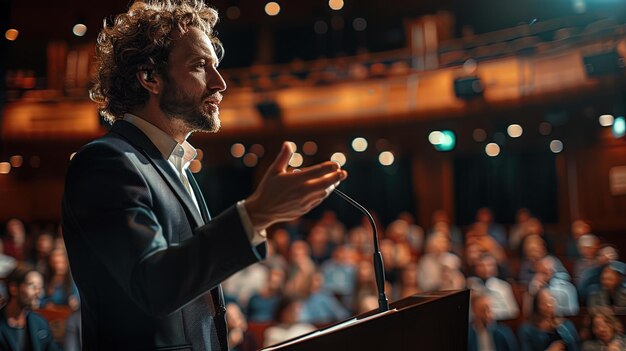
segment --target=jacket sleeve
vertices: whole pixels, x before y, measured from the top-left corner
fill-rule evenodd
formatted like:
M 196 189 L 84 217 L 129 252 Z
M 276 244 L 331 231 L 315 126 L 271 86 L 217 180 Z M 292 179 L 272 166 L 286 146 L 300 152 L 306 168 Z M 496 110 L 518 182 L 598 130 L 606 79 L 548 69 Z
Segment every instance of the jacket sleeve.
M 93 255 L 94 264 L 102 264 L 105 268 L 136 304 L 148 314 L 158 317 L 168 315 L 217 285 L 223 280 L 237 271 L 257 261 L 261 258 L 250 244 L 237 211 L 233 206 L 204 226 L 196 228 L 192 237 L 177 245 L 168 245 L 165 238 L 164 228 L 157 218 L 153 210 L 154 201 L 147 181 L 139 169 L 140 161 L 134 153 L 124 153 L 107 144 L 95 142 L 76 155 L 68 171 L 63 204 L 64 233 L 67 241 L 80 241 Z M 178 228 L 189 225 L 185 218 L 178 219 Z

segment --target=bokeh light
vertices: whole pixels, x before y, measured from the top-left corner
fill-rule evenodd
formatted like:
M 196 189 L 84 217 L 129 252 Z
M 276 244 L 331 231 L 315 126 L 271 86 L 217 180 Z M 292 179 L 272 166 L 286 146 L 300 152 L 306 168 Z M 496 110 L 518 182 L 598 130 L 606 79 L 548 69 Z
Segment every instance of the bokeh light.
M 379 161 L 381 165 L 385 166 L 389 166 L 393 164 L 395 160 L 395 158 L 392 152 L 388 151 L 385 151 L 379 154 Z
M 271 16 L 275 16 L 279 14 L 280 10 L 280 6 L 278 3 L 274 2 L 268 2 L 265 6 L 265 11 L 267 15 Z
M 491 157 L 494 157 L 499 155 L 500 153 L 500 147 L 498 144 L 494 143 L 490 143 L 486 145 L 485 150 L 486 154 Z
M 609 114 L 604 114 L 606 115 L 602 115 L 598 118 L 600 126 L 607 127 L 613 125 L 614 121 L 614 116 Z
M 329 0 L 328 4 L 330 8 L 334 10 L 338 10 L 342 9 L 344 5 L 344 1 L 342 0 Z
M 85 35 L 87 31 L 87 26 L 84 24 L 79 23 L 79 24 L 74 25 L 72 31 L 74 35 L 81 37 Z
M 368 147 L 368 143 L 366 139 L 362 137 L 356 137 L 352 142 L 352 147 L 355 151 L 360 152 L 364 152 Z
M 554 153 L 560 153 L 563 149 L 563 143 L 559 140 L 552 140 L 550 143 L 550 150 Z
M 243 162 L 245 166 L 250 167 L 255 167 L 258 163 L 258 156 L 252 153 L 247 153 L 243 158 Z
M 523 133 L 523 128 L 518 124 L 512 124 L 508 126 L 507 131 L 508 135 L 513 138 L 517 138 L 521 136 Z
M 13 168 L 18 168 L 22 166 L 23 164 L 23 156 L 19 155 L 14 155 L 10 157 L 9 160 L 10 163 Z
M 344 154 L 340 152 L 336 152 L 331 156 L 330 160 L 336 162 L 341 166 L 343 167 L 346 163 L 347 160 L 345 154 Z
M 10 41 L 15 41 L 18 37 L 19 35 L 19 31 L 15 29 L 8 29 L 5 33 L 5 38 Z
M 318 150 L 318 148 L 317 144 L 313 141 L 308 141 L 303 144 L 303 150 L 304 154 L 311 156 L 316 154 Z
M 245 154 L 246 150 L 244 145 L 240 143 L 236 143 L 231 146 L 231 155 L 236 158 L 240 158 Z

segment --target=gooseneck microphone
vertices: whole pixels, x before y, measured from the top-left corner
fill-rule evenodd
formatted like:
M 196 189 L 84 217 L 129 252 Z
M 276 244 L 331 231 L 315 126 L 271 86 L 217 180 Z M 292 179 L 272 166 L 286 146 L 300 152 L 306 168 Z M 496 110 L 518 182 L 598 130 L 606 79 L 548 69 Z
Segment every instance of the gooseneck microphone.
M 377 231 L 375 222 L 372 216 L 364 207 L 344 193 L 337 189 L 334 189 L 334 193 L 336 194 L 356 208 L 365 215 L 366 215 L 372 228 L 374 248 L 373 258 L 378 295 L 379 312 L 384 312 L 389 310 L 388 300 L 384 290 L 385 276 L 384 265 L 381 253 L 379 249 L 379 245 Z

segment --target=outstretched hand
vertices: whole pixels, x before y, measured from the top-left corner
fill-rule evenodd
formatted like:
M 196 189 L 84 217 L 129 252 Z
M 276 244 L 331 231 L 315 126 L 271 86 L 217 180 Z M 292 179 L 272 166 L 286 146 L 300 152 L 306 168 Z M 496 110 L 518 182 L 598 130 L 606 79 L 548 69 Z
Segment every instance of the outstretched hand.
M 245 201 L 245 207 L 256 230 L 263 230 L 275 223 L 289 221 L 301 216 L 320 204 L 332 191 L 339 182 L 347 178 L 347 172 L 341 169 L 336 162 L 328 161 L 294 172 L 288 172 L 289 161 L 293 153 L 290 143 L 284 142 L 278 155 L 264 176 L 254 193 Z

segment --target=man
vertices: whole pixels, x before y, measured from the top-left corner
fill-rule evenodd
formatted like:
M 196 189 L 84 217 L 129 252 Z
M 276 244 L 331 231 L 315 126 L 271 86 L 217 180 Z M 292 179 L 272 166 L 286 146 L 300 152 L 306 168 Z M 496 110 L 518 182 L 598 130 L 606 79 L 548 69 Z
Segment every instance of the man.
M 0 310 L 0 350 L 39 350 L 43 351 L 59 349 L 54 341 L 47 322 L 43 317 L 30 310 L 36 305 L 43 287 L 43 279 L 40 273 L 33 269 L 19 266 L 7 278 L 7 283 L 9 294 L 9 303 Z
M 513 351 L 518 349 L 515 336 L 510 329 L 505 325 L 495 322 L 491 310 L 491 303 L 488 296 L 479 294 L 473 292 L 471 302 L 472 311 L 473 315 L 473 319 L 470 325 L 468 336 L 468 351 L 482 351 L 486 350 L 503 351 Z
M 481 254 L 475 268 L 476 276 L 469 277 L 467 280 L 467 287 L 478 293 L 489 296 L 492 303 L 491 309 L 496 320 L 504 320 L 517 318 L 519 312 L 519 308 L 514 296 L 513 289 L 509 283 L 497 277 L 497 265 L 495 257 L 488 252 Z
M 555 312 L 558 316 L 573 316 L 578 314 L 579 308 L 577 291 L 574 285 L 569 281 L 571 276 L 566 272 L 560 272 L 555 269 L 555 261 L 551 256 L 547 256 L 536 262 L 535 267 L 536 272 L 529 284 L 528 292 L 534 297 L 541 289 L 547 288 L 556 301 Z
M 129 10 L 103 29 L 98 38 L 97 55 L 100 65 L 91 96 L 99 104 L 102 114 L 114 125 L 109 133 L 79 150 L 69 166 L 63 203 L 63 230 L 73 275 L 80 292 L 82 318 L 83 350 L 227 350 L 223 300 L 219 283 L 236 272 L 265 257 L 265 229 L 274 223 L 291 220 L 302 215 L 320 203 L 347 174 L 331 161 L 295 172 L 286 172 L 293 149 L 285 142 L 279 154 L 252 195 L 211 220 L 199 188 L 187 167 L 197 152 L 185 139 L 194 131 L 217 132 L 220 124 L 218 107 L 226 84 L 217 70 L 221 47 L 213 32 L 218 14 L 199 0 L 135 2 Z

